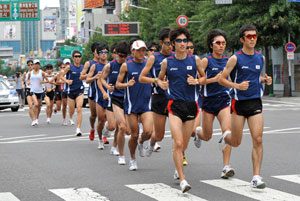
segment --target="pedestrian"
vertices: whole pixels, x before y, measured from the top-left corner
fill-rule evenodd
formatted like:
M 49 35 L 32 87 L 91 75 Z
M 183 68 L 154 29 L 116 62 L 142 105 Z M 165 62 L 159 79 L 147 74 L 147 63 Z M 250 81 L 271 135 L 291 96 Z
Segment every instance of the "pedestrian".
M 21 101 L 21 108 L 23 108 L 25 103 L 24 87 L 24 85 L 22 81 L 23 81 L 23 78 L 21 72 L 17 72 L 16 75 L 15 79 L 16 85 L 16 90 L 18 94 L 19 100 L 19 104 Z
M 244 124 L 246 120 L 251 134 L 253 146 L 252 152 L 253 176 L 251 183 L 252 187 L 262 189 L 267 185 L 265 183 L 260 175 L 263 152 L 262 138 L 263 132 L 262 98 L 263 92 L 263 88 L 262 83 L 269 85 L 272 83 L 272 78 L 266 74 L 264 77 L 261 75 L 264 63 L 264 56 L 254 49 L 257 42 L 258 32 L 255 26 L 248 23 L 240 28 L 239 33 L 240 41 L 243 45 L 242 49 L 238 51 L 232 56 L 230 57 L 224 70 L 219 79 L 219 83 L 222 85 L 233 89 L 231 107 L 231 129 L 224 132 L 219 142 L 221 150 L 223 150 L 226 144 L 236 147 L 240 145 L 242 139 Z M 231 80 L 226 79 L 230 75 Z

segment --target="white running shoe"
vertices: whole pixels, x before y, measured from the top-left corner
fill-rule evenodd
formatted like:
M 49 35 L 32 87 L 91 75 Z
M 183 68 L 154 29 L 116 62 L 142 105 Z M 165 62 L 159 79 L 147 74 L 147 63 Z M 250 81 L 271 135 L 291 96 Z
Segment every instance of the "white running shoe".
M 31 124 L 31 126 L 35 126 L 35 120 L 33 120 Z
M 67 126 L 68 124 L 66 119 L 63 119 L 62 124 L 62 125 Z
M 264 189 L 266 186 L 265 182 L 262 181 L 262 177 L 261 177 L 257 175 L 258 176 L 253 176 L 253 179 L 251 181 L 251 186 L 254 188 L 260 189 Z
M 71 119 L 69 120 L 70 124 L 71 125 L 75 125 L 74 121 Z
M 194 146 L 195 144 L 196 148 L 200 148 L 201 146 L 201 140 L 199 136 L 199 132 L 202 131 L 202 127 L 198 127 L 197 126 L 195 135 L 194 140 Z
M 154 146 L 151 146 L 149 142 L 149 146 L 145 148 L 145 154 L 148 158 L 149 157 L 151 156 L 153 151 L 154 151 Z
M 221 176 L 221 178 L 226 179 L 230 178 L 228 177 L 232 177 L 236 174 L 235 173 L 234 169 L 229 166 L 225 166 L 222 171 Z
M 51 119 L 49 118 L 48 117 L 46 121 L 49 125 L 51 123 Z
M 140 144 L 138 141 L 138 148 L 140 157 L 144 157 L 145 155 L 145 150 L 143 146 L 143 144 Z
M 224 150 L 227 144 L 225 141 L 225 137 L 229 134 L 231 134 L 231 132 L 232 131 L 228 130 L 224 132 L 218 143 L 219 143 L 219 150 L 222 151 Z
M 98 148 L 99 150 L 103 150 L 104 149 L 104 145 L 103 140 L 99 140 L 98 143 Z
M 121 165 L 125 165 L 126 163 L 125 156 L 119 156 L 118 159 L 118 164 Z
M 112 146 L 110 152 L 111 154 L 115 156 L 119 156 L 119 152 L 116 147 Z
M 77 128 L 76 131 L 76 136 L 81 136 L 82 134 L 81 130 L 79 129 L 81 128 Z
M 134 171 L 138 169 L 136 159 L 130 159 L 129 169 L 130 171 Z
M 139 134 L 142 134 L 143 132 L 143 127 L 142 123 L 139 123 Z
M 191 187 L 187 182 L 186 180 L 182 180 L 180 183 L 180 188 L 181 186 L 182 193 L 184 193 L 190 190 L 191 188 Z
M 39 123 L 37 118 L 35 121 L 35 122 L 36 127 Z
M 178 173 L 176 169 L 175 170 L 173 177 L 175 180 L 179 180 L 179 178 L 180 178 Z
M 157 152 L 160 150 L 161 146 L 156 142 L 154 146 L 154 150 L 152 151 Z

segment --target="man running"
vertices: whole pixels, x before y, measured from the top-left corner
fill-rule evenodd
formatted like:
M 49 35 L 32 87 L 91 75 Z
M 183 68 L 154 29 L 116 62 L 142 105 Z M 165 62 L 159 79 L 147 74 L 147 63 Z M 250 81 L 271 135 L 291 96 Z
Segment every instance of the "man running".
M 146 44 L 141 40 L 137 40 L 132 44 L 133 59 L 122 64 L 118 78 L 116 83 L 116 87 L 120 89 L 125 89 L 126 87 L 125 93 L 124 110 L 132 133 L 130 139 L 128 143 L 129 148 L 131 157 L 129 166 L 129 170 L 138 170 L 136 159 L 135 152 L 137 145 L 141 157 L 144 157 L 145 153 L 144 151 L 143 142 L 151 138 L 153 127 L 153 120 L 151 112 L 151 100 L 151 84 L 141 84 L 138 80 L 140 73 L 146 64 L 146 62 L 144 59 L 146 51 Z M 143 127 L 143 132 L 139 140 L 139 117 Z M 125 81 L 123 84 L 123 79 Z
M 254 50 L 257 40 L 258 32 L 255 26 L 250 24 L 248 24 L 241 27 L 239 31 L 240 42 L 243 44 L 243 48 L 230 57 L 224 70 L 220 77 L 219 82 L 222 85 L 233 89 L 231 108 L 231 131 L 229 130 L 225 131 L 219 142 L 221 150 L 223 150 L 226 144 L 236 147 L 240 145 L 241 143 L 245 121 L 247 120 L 248 125 L 252 138 L 253 147 L 252 151 L 253 177 L 251 181 L 252 188 L 264 189 L 266 185 L 260 174 L 263 152 L 262 140 L 263 130 L 262 102 L 261 98 L 263 94 L 263 88 L 262 83 L 266 83 L 268 85 L 272 84 L 272 78 L 265 73 L 265 77 L 261 76 L 262 69 L 264 64 L 264 55 Z M 231 81 L 226 78 L 230 75 Z
M 173 158 L 180 181 L 180 186 L 183 193 L 191 189 L 191 187 L 185 179 L 183 171 L 183 153 L 187 147 L 192 133 L 195 119 L 199 112 L 197 101 L 196 85 L 199 84 L 203 85 L 206 79 L 200 63 L 201 61 L 198 56 L 191 55 L 186 53 L 186 47 L 190 35 L 187 29 L 179 27 L 171 30 L 169 35 L 171 44 L 175 47 L 175 55 L 163 60 L 160 73 L 158 79 L 158 83 L 161 88 L 168 91 L 170 99 L 168 103 L 169 121 L 173 142 Z M 197 71 L 201 77 L 197 80 Z M 168 80 L 164 80 L 166 75 Z

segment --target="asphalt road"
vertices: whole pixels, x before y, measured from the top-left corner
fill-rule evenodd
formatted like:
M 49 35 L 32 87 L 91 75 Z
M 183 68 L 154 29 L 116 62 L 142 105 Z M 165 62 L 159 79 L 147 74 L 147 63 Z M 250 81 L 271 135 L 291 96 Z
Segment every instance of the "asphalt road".
M 46 124 L 45 109 L 42 110 L 39 127 L 31 127 L 27 108 L 13 114 L 10 110 L 0 111 L 0 201 L 53 201 L 110 200 L 114 201 L 187 200 L 243 201 L 254 200 L 300 200 L 300 159 L 299 155 L 300 129 L 299 113 L 300 109 L 300 98 L 264 98 L 264 134 L 263 138 L 264 148 L 264 155 L 261 174 L 269 187 L 262 191 L 255 191 L 251 188 L 249 183 L 252 178 L 251 150 L 252 144 L 248 130 L 246 126 L 241 146 L 233 149 L 231 163 L 236 172 L 234 179 L 226 180 L 220 179 L 222 164 L 221 153 L 218 149 L 217 142 L 221 134 L 218 123 L 214 124 L 214 135 L 210 142 L 204 142 L 200 149 L 195 148 L 191 139 L 189 147 L 186 154 L 189 165 L 185 167 L 185 175 L 192 188 L 188 194 L 182 194 L 179 190 L 179 181 L 173 179 L 174 167 L 172 159 L 172 144 L 168 124 L 166 129 L 165 138 L 160 144 L 161 150 L 152 154 L 150 158 L 137 157 L 138 170 L 133 172 L 128 170 L 129 152 L 126 140 L 126 157 L 127 165 L 121 167 L 117 163 L 117 157 L 109 154 L 110 145 L 106 146 L 104 150 L 97 150 L 97 140 L 92 142 L 88 140 L 89 124 L 89 108 L 84 108 L 83 113 L 82 137 L 75 137 L 75 126 L 61 126 L 61 113 L 53 115 L 52 124 Z

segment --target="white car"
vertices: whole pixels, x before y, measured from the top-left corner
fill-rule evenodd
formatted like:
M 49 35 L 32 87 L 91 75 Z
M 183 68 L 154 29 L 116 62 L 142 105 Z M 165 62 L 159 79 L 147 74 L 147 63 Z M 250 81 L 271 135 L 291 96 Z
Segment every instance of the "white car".
M 0 110 L 6 109 L 7 108 L 11 108 L 12 112 L 17 112 L 19 108 L 19 100 L 17 92 L 14 90 L 10 90 L 10 88 L 2 81 L 0 81 Z

